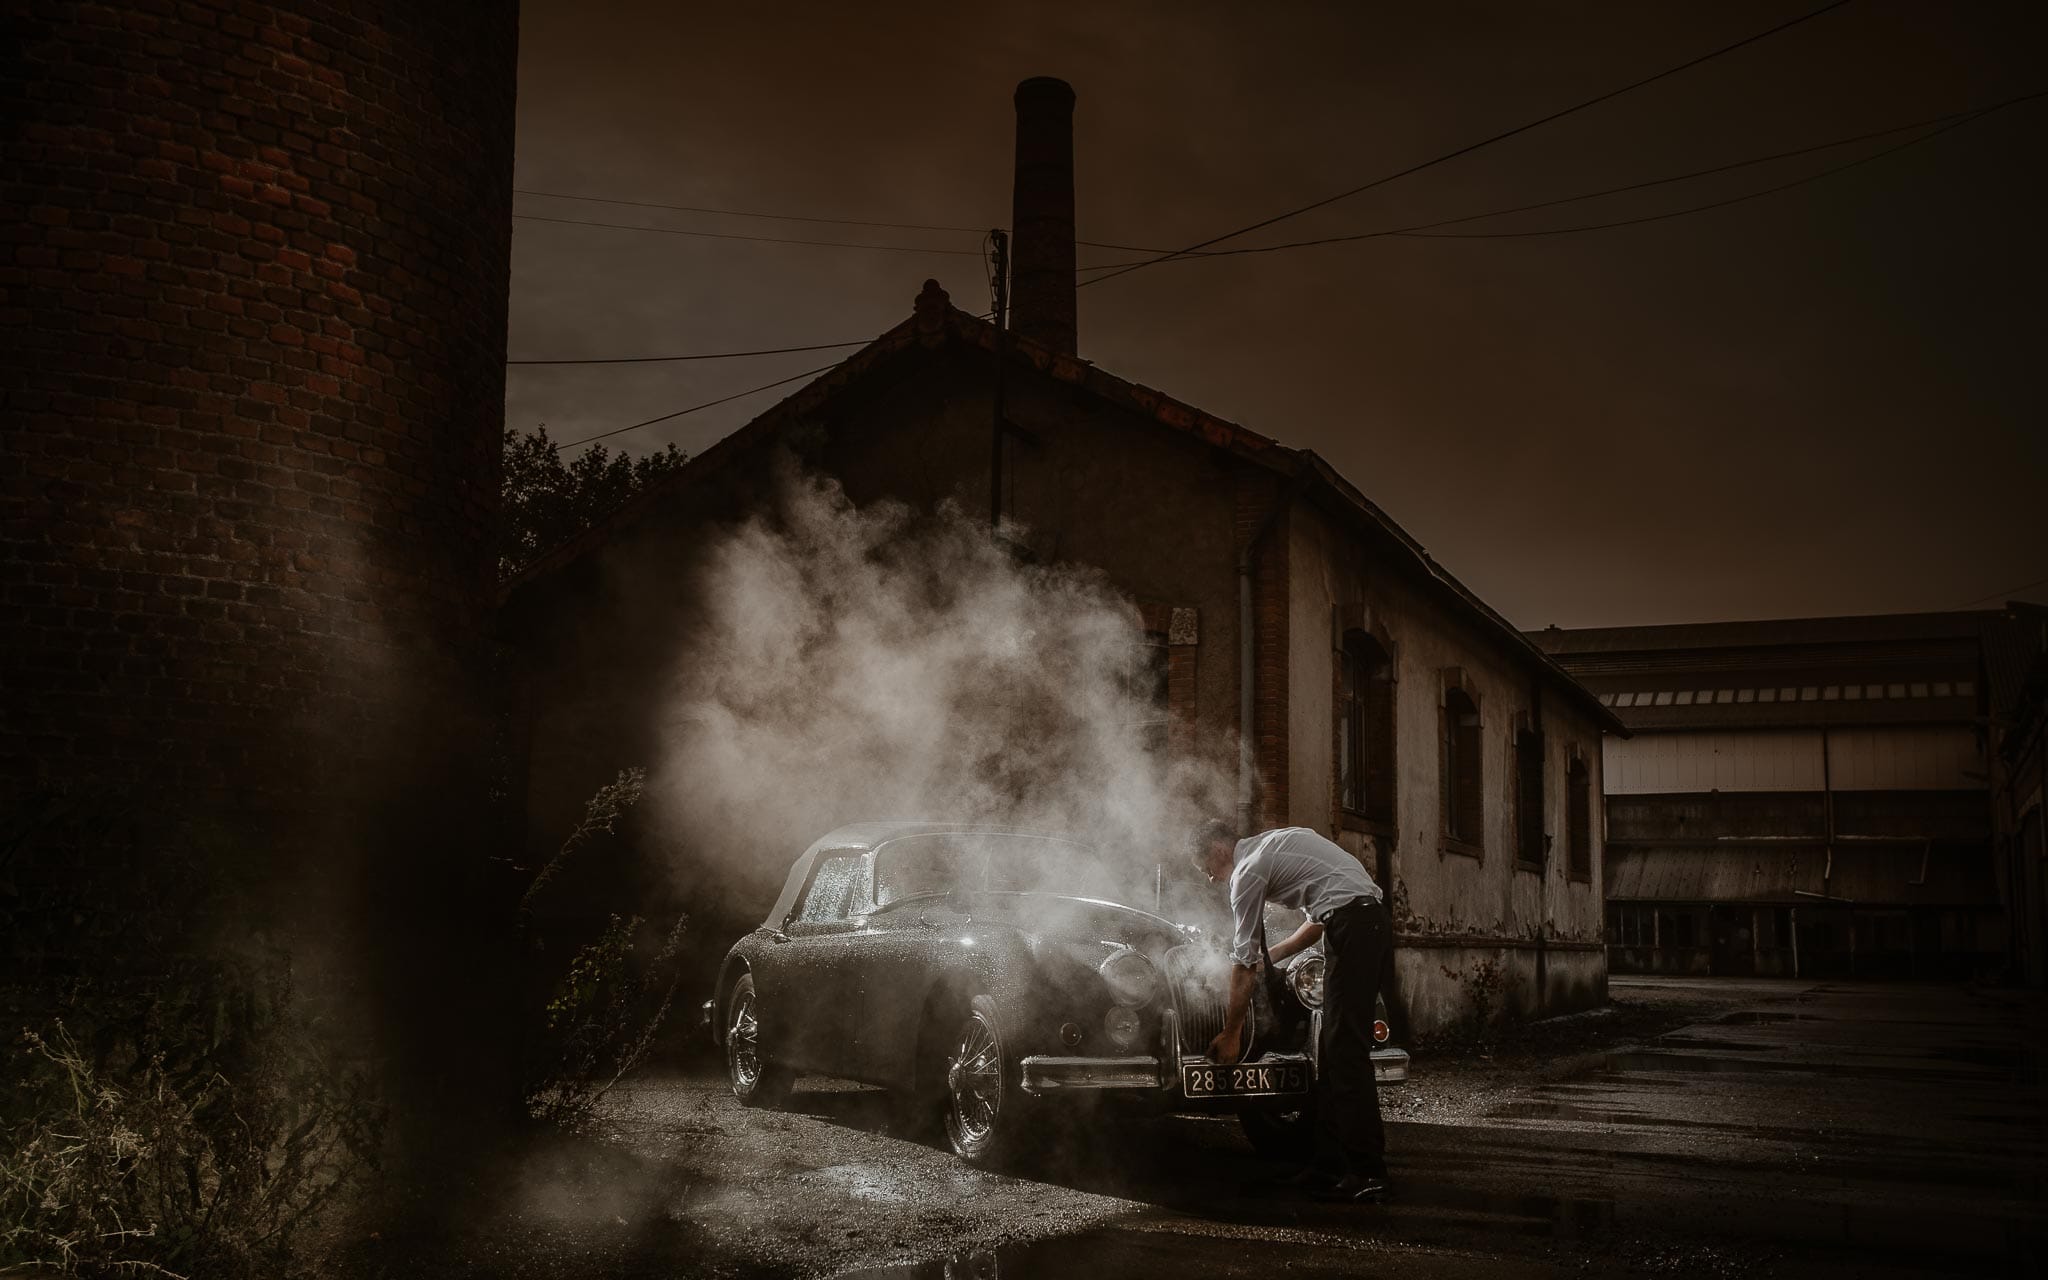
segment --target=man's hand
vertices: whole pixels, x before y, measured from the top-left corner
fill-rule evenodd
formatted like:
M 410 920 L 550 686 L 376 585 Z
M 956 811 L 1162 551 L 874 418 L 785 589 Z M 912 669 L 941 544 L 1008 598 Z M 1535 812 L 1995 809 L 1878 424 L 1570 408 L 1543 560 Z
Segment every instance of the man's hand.
M 1212 1060 L 1224 1065 L 1233 1065 L 1241 1060 L 1245 1046 L 1245 1026 L 1258 973 L 1257 966 L 1232 965 L 1223 1031 L 1211 1043 L 1208 1054 Z
M 1208 1050 L 1208 1058 L 1221 1065 L 1235 1065 L 1240 1059 L 1244 1050 L 1242 1027 L 1227 1027 L 1212 1040 Z

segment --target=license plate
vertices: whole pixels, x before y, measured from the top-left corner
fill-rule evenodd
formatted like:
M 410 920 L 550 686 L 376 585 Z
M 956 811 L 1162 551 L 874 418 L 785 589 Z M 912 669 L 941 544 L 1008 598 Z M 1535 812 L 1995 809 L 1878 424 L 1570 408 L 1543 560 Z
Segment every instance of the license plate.
M 1303 1063 L 1221 1065 L 1204 1062 L 1182 1064 L 1183 1093 L 1190 1098 L 1237 1096 L 1264 1096 L 1307 1093 L 1312 1081 L 1309 1067 Z

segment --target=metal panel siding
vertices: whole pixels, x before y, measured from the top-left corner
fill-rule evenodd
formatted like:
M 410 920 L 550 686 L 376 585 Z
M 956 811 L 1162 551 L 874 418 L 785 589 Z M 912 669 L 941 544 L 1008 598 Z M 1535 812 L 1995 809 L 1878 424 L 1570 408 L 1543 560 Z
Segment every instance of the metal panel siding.
M 1829 732 L 1833 787 L 1837 790 L 1983 790 L 1986 786 L 1986 766 L 1975 730 L 1965 728 L 1899 727 L 1884 729 L 1842 729 Z
M 1613 795 L 1739 791 L 1820 791 L 1823 787 L 1821 737 L 1817 731 L 1646 734 L 1632 739 L 1607 738 L 1604 747 L 1606 794 Z
M 1823 848 L 1804 846 L 1757 849 L 1690 847 L 1610 851 L 1607 899 L 1613 901 L 1705 902 L 1800 902 L 1800 895 L 1823 893 L 1827 857 Z

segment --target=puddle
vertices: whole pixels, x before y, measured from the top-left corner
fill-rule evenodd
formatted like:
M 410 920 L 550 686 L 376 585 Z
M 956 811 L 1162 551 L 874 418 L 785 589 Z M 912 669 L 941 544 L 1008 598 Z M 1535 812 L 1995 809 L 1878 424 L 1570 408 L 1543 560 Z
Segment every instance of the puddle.
M 909 1198 L 904 1189 L 905 1175 L 901 1170 L 892 1171 L 878 1166 L 857 1164 L 845 1164 L 820 1168 L 806 1176 L 824 1182 L 855 1200 L 881 1204 L 905 1203 Z

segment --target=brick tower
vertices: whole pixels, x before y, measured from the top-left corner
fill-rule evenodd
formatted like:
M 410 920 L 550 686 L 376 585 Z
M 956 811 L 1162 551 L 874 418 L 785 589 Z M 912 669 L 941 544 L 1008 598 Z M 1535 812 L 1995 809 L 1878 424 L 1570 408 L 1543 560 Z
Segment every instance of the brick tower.
M 493 581 L 491 542 L 503 397 L 517 5 L 497 0 L 192 0 L 174 5 L 11 5 L 0 53 L 0 376 L 5 385 L 0 471 L 0 789 L 12 795 L 41 786 L 101 790 L 241 815 L 377 801 L 445 756 L 449 731 L 473 724 L 470 693 Z
M 273 937 L 281 930 L 331 1008 L 350 1012 L 352 1044 L 379 1056 L 432 1117 L 464 1093 L 436 1077 L 475 1000 L 463 967 L 466 890 L 481 840 L 483 701 L 504 384 L 517 29 L 514 0 L 211 0 L 101 5 L 48 1 L 8 6 L 0 26 L 0 811 L 47 790 L 135 815 L 129 835 L 10 868 L 100 910 L 136 880 L 67 891 L 71 869 L 130 865 L 162 877 L 167 847 L 231 870 Z M 94 944 L 70 933 L 71 912 L 42 910 L 50 966 L 90 960 Z M 239 907 L 181 927 L 200 944 L 258 927 Z

